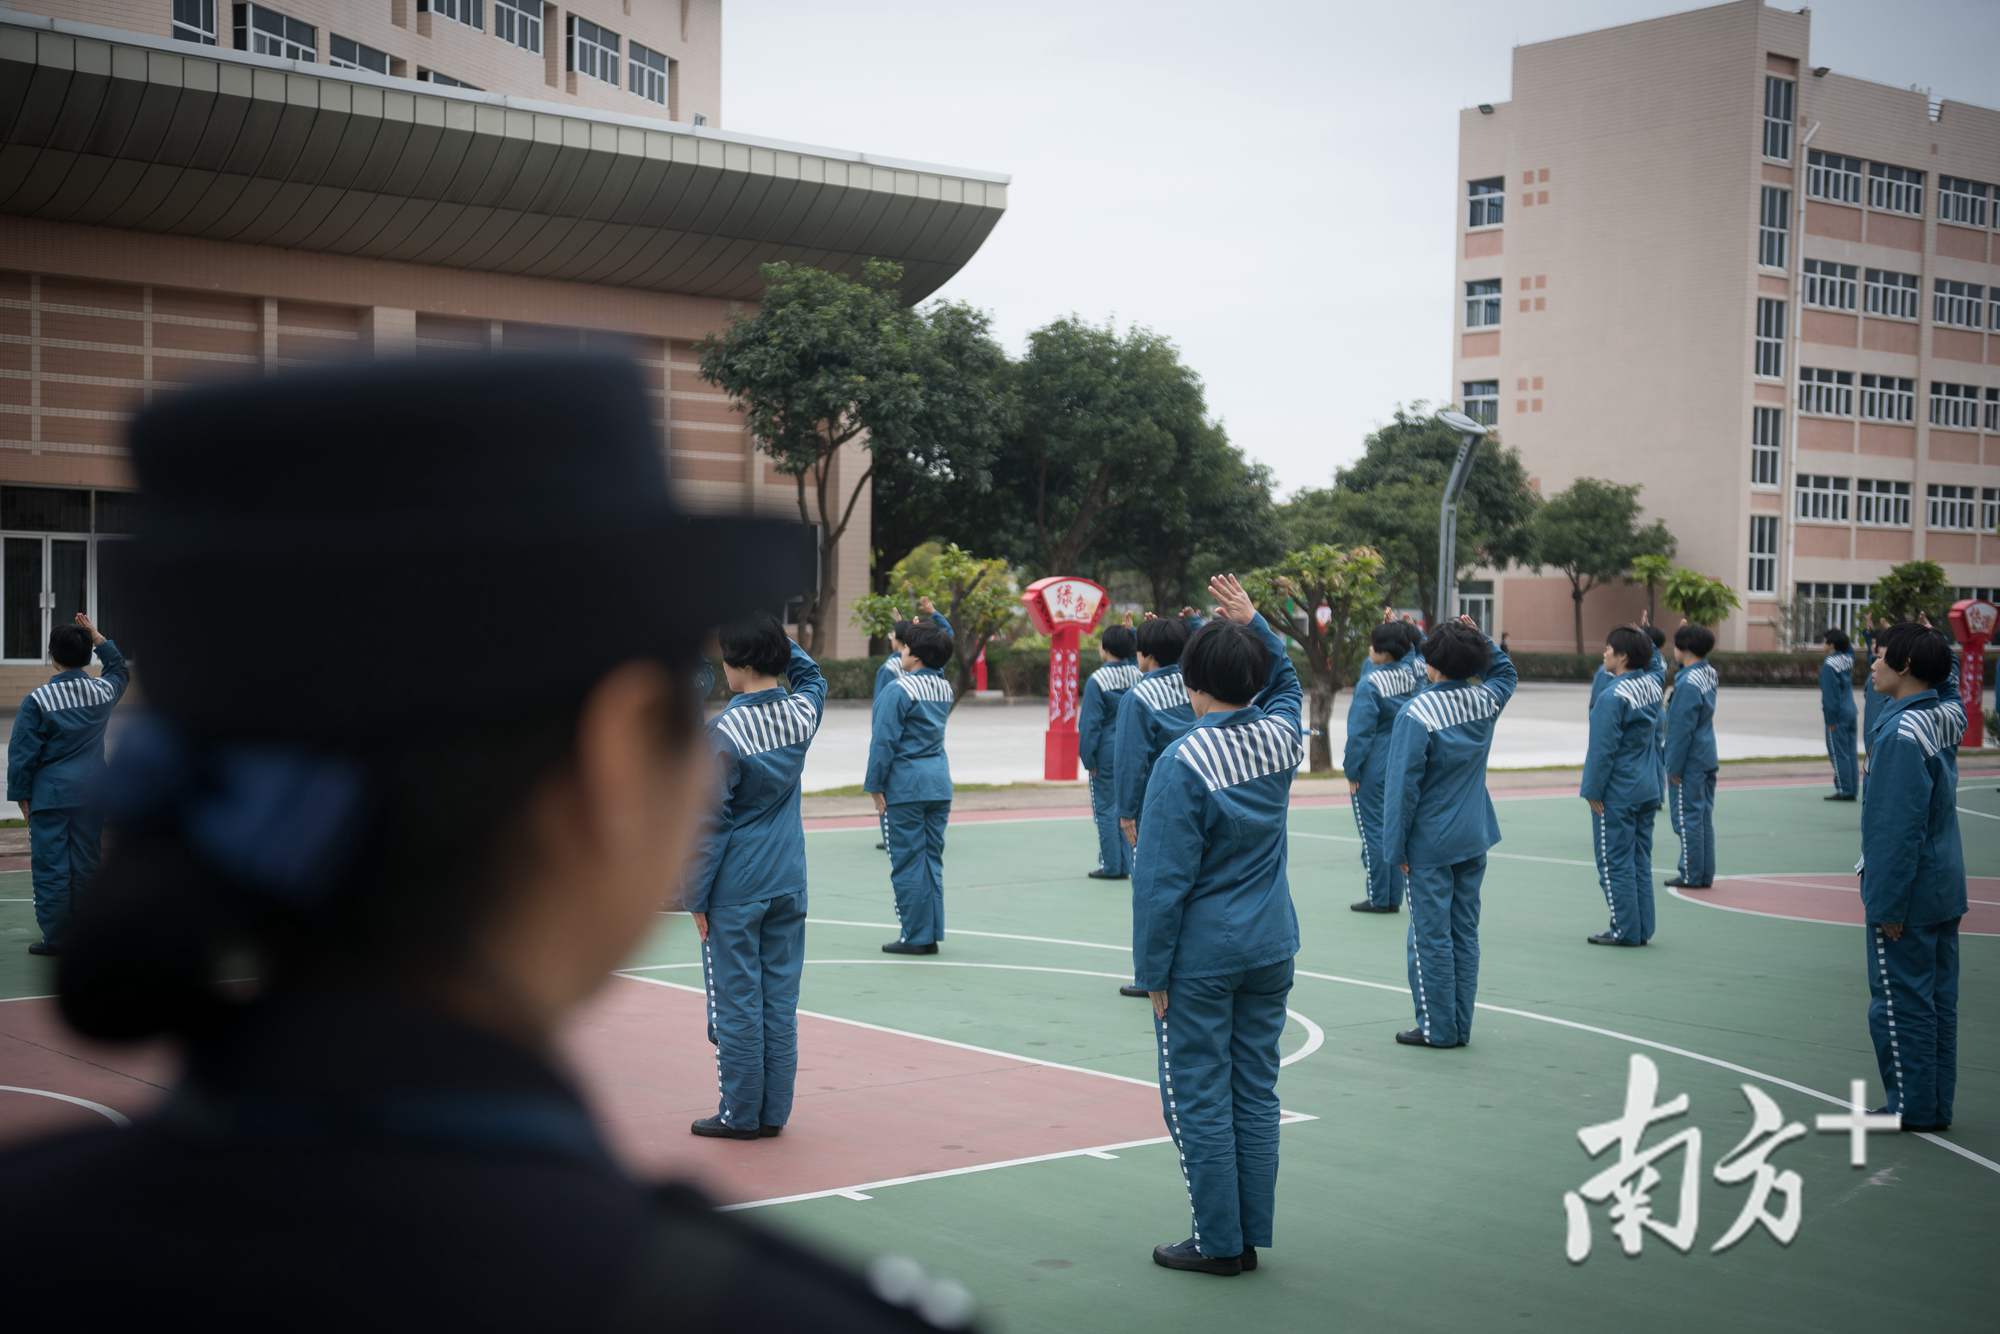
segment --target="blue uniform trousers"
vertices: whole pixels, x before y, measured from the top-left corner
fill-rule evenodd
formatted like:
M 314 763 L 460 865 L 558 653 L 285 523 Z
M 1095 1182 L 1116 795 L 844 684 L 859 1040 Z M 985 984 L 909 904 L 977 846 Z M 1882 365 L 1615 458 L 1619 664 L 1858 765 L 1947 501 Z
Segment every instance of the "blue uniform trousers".
M 1159 1050 L 1159 1080 L 1166 1124 L 1177 1148 L 1193 1214 L 1193 1238 L 1203 1256 L 1239 1256 L 1246 1246 L 1271 1246 L 1281 1109 L 1276 1090 L 1287 997 L 1293 983 L 1294 961 L 1288 960 L 1228 976 L 1170 980 L 1168 1015 L 1155 1021 Z
M 1681 840 L 1681 854 L 1678 869 L 1679 878 L 1688 886 L 1707 886 L 1713 883 L 1715 872 L 1715 841 L 1713 817 L 1717 775 L 1713 770 L 1704 772 L 1689 770 L 1679 784 L 1670 784 L 1670 816 L 1673 829 Z
M 886 852 L 888 845 L 888 831 L 889 825 L 886 807 L 878 816 L 879 834 L 879 841 Z
M 709 1040 L 717 1046 L 720 1119 L 727 1125 L 743 1129 L 786 1125 L 792 1109 L 797 1062 L 797 1011 L 804 952 L 806 893 L 800 892 L 751 903 L 713 907 L 708 914 L 709 932 L 702 951 L 709 1010 Z
M 93 876 L 99 863 L 102 816 L 90 807 L 51 809 L 31 807 L 29 823 L 34 912 L 45 942 L 61 945 L 71 919 L 76 888 Z
M 1655 916 L 1651 858 L 1657 803 L 1623 807 L 1607 803 L 1602 814 L 1592 814 L 1595 859 L 1601 887 L 1610 911 L 1610 932 L 1621 940 L 1644 943 L 1653 936 Z
M 1480 891 L 1487 860 L 1485 854 L 1452 865 L 1412 866 L 1408 875 L 1409 919 L 1406 950 L 1408 974 L 1419 1029 L 1434 1046 L 1453 1046 L 1469 1041 L 1476 999 L 1479 950 Z
M 902 942 L 921 945 L 939 943 L 944 935 L 942 863 L 950 801 L 895 803 L 887 807 L 891 877 Z
M 1906 1124 L 1939 1125 L 1951 1123 L 1956 1079 L 1957 1004 L 1959 985 L 1959 917 L 1926 926 L 1906 926 L 1900 939 L 1889 942 L 1878 927 L 1870 927 L 1865 936 L 1869 957 L 1869 1026 L 1890 1111 L 1899 1112 Z
M 1385 783 L 1365 781 L 1353 795 L 1351 802 L 1360 839 L 1367 901 L 1379 906 L 1399 906 L 1403 898 L 1403 878 L 1399 869 L 1390 866 L 1383 853 Z
M 1858 788 L 1856 750 L 1856 723 L 1850 719 L 1844 722 L 1831 725 L 1827 731 L 1827 750 L 1832 765 L 1835 792 L 1842 795 L 1856 795 Z
M 1116 811 L 1114 785 L 1109 774 L 1102 775 L 1092 774 L 1089 785 L 1092 816 L 1099 844 L 1099 869 L 1111 875 L 1129 876 L 1132 869 L 1132 850 L 1121 831 Z

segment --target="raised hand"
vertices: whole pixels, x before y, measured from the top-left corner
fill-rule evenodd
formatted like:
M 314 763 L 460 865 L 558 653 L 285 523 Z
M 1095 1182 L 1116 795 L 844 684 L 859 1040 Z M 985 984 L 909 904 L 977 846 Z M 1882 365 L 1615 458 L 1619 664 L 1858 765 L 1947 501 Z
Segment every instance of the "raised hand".
M 1381 623 L 1388 624 L 1394 621 L 1395 617 L 1395 612 L 1392 606 L 1385 604 L 1382 609 Z
M 1197 609 L 1192 606 L 1185 605 L 1180 609 L 1179 616 L 1182 619 L 1187 619 L 1199 616 Z
M 94 644 L 103 643 L 106 639 L 97 629 L 89 616 L 81 611 L 74 615 L 74 623 L 88 633 Z
M 1253 602 L 1234 574 L 1219 574 L 1210 578 L 1208 590 L 1217 603 L 1217 615 L 1239 624 L 1249 624 L 1256 614 Z
M 932 599 L 928 596 L 923 596 L 918 598 L 917 609 L 920 616 L 927 618 L 935 614 L 936 608 Z

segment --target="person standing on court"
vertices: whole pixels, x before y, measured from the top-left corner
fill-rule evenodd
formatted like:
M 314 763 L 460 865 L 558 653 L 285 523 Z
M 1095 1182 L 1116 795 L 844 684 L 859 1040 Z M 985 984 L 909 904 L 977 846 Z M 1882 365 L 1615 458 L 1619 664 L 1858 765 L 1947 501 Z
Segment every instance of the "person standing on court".
M 1958 820 L 1956 753 L 1967 723 L 1956 682 L 1956 648 L 1944 635 L 1924 625 L 1905 623 L 1887 631 L 1871 672 L 1886 702 L 1869 741 L 1871 775 L 1862 814 L 1862 858 L 1857 867 L 1866 923 L 1870 995 L 1869 1026 L 1887 1099 L 1884 1111 L 1901 1115 L 1904 1130 L 1939 1132 L 1950 1128 L 1954 1111 L 1960 923 L 1969 903 Z
M 1085 682 L 1079 713 L 1079 760 L 1088 775 L 1091 808 L 1099 845 L 1099 865 L 1086 874 L 1093 879 L 1123 880 L 1129 877 L 1132 851 L 1119 824 L 1115 793 L 1118 712 L 1125 696 L 1140 679 L 1140 669 L 1134 661 L 1137 639 L 1129 624 L 1107 627 L 1100 639 L 1101 664 Z
M 877 669 L 870 698 L 879 697 L 883 687 L 902 673 L 907 633 L 916 620 L 898 620 L 892 628 L 890 635 L 890 653 Z M 949 638 L 953 636 L 953 629 L 948 619 L 936 609 L 928 596 L 918 599 L 917 615 L 926 618 Z M 888 828 L 886 812 L 878 815 L 879 835 L 877 850 L 888 851 Z
M 1679 873 L 1665 882 L 1671 888 L 1710 889 L 1715 876 L 1714 805 L 1719 761 L 1713 728 L 1719 677 L 1707 659 L 1715 644 L 1714 633 L 1706 627 L 1683 623 L 1674 634 L 1674 650 L 1679 664 L 1667 710 L 1665 761 L 1672 827 L 1681 840 Z
M 1409 648 L 1405 622 L 1383 621 L 1371 630 L 1368 665 L 1352 691 L 1342 763 L 1361 846 L 1360 852 L 1364 875 L 1364 897 L 1349 906 L 1358 913 L 1393 913 L 1399 910 L 1405 891 L 1400 872 L 1384 857 L 1382 843 L 1387 751 L 1391 729 L 1403 704 L 1425 684 L 1421 653 Z
M 1466 1045 L 1475 1012 L 1479 955 L 1480 897 L 1488 851 L 1501 840 L 1497 817 L 1484 783 L 1496 722 L 1517 688 L 1517 673 L 1508 655 L 1467 617 L 1438 626 L 1424 643 L 1423 658 L 1428 682 L 1397 713 L 1384 762 L 1383 856 L 1403 874 L 1410 903 L 1406 958 L 1417 1027 L 1396 1033 L 1395 1040 L 1404 1045 L 1446 1048 Z
M 1117 758 L 1114 786 L 1120 831 L 1128 845 L 1136 849 L 1144 796 L 1155 763 L 1168 746 L 1193 726 L 1195 719 L 1178 662 L 1198 619 L 1188 614 L 1171 620 L 1148 614 L 1136 629 L 1136 657 L 1141 676 L 1119 705 L 1113 751 Z M 1142 999 L 1148 992 L 1135 982 L 1120 986 L 1121 995 Z
M 95 874 L 99 861 L 102 817 L 96 803 L 96 785 L 105 765 L 105 734 L 112 712 L 129 684 L 129 668 L 117 645 L 98 632 L 88 615 L 78 611 L 72 624 L 55 627 L 47 649 L 58 674 L 22 698 L 9 740 L 7 798 L 17 803 L 29 827 L 34 910 L 43 938 L 27 946 L 30 954 L 51 956 L 61 951 L 78 890 Z M 94 650 L 102 665 L 102 674 L 94 678 L 85 671 Z
M 716 1113 L 691 1124 L 696 1136 L 745 1140 L 777 1136 L 790 1118 L 797 1063 L 797 1010 L 807 915 L 807 859 L 800 807 L 802 766 L 822 719 L 827 683 L 816 663 L 768 612 L 730 624 L 720 632 L 721 660 L 733 698 L 706 726 L 720 761 L 719 801 L 683 899 L 701 939 L 710 1039 L 716 1045 L 721 1102 Z
M 1609 683 L 1591 708 L 1588 750 L 1580 790 L 1592 811 L 1593 847 L 1601 888 L 1611 915 L 1607 930 L 1586 937 L 1591 944 L 1642 947 L 1652 938 L 1655 922 L 1651 856 L 1655 821 L 1661 801 L 1661 760 L 1657 740 L 1662 697 L 1661 677 L 1649 637 L 1640 628 L 1621 626 L 1609 632 L 1602 659 Z
M 1276 1085 L 1299 932 L 1287 876 L 1289 794 L 1302 754 L 1299 681 L 1282 642 L 1265 623 L 1233 575 L 1218 575 L 1209 584 L 1221 618 L 1196 632 L 1180 659 L 1196 723 L 1163 751 L 1148 781 L 1133 881 L 1133 948 L 1137 980 L 1152 999 L 1164 1117 L 1180 1158 L 1193 1216 L 1192 1236 L 1153 1249 L 1157 1265 L 1230 1277 L 1257 1266 L 1256 1248 L 1272 1245 L 1281 1110 Z
M 918 622 L 907 629 L 900 672 L 874 701 L 871 742 L 864 785 L 878 812 L 886 817 L 893 891 L 900 928 L 898 939 L 881 946 L 885 954 L 936 954 L 944 934 L 942 867 L 946 831 L 953 792 L 945 746 L 945 731 L 955 696 L 953 685 L 939 670 L 951 656 L 954 641 L 936 625 Z
M 1855 801 L 1857 792 L 1856 731 L 1856 708 L 1853 695 L 1853 658 L 1849 636 L 1837 627 L 1829 627 L 1822 637 L 1827 651 L 1820 668 L 1820 685 L 1822 716 L 1826 731 L 1827 750 L 1833 770 L 1835 791 L 1823 799 L 1829 801 Z

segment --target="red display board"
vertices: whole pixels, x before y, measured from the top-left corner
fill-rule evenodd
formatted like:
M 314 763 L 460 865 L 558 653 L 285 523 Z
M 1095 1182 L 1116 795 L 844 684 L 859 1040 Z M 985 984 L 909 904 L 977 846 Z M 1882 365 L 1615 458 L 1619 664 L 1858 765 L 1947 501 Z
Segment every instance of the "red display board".
M 1078 771 L 1077 735 L 1080 688 L 1079 651 L 1081 636 L 1101 622 L 1109 603 L 1105 588 L 1080 577 L 1054 576 L 1033 582 L 1020 597 L 1036 629 L 1051 638 L 1048 686 L 1049 722 L 1045 737 L 1045 780 L 1074 781 Z
M 1948 612 L 1953 634 L 1961 648 L 1960 685 L 1961 700 L 1967 716 L 1967 729 L 1962 745 L 1975 748 L 1983 745 L 1984 713 L 1981 701 L 1984 677 L 1984 651 L 1992 637 L 2000 610 L 1992 603 L 1977 598 L 1957 601 Z

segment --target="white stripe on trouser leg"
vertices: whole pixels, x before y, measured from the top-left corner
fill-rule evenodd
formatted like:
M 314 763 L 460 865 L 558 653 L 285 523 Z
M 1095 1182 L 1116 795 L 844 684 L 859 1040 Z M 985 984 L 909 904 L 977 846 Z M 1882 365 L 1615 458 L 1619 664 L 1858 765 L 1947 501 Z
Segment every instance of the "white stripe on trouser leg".
M 1612 935 L 1618 935 L 1618 923 L 1615 900 L 1610 881 L 1606 829 L 1606 815 L 1593 811 L 1593 819 L 1597 832 L 1597 857 L 1601 888 L 1604 894 L 1610 914 L 1610 930 Z
M 1372 902 L 1372 862 L 1368 837 L 1359 808 L 1359 800 L 1357 792 L 1351 799 L 1351 806 L 1360 841 L 1361 856 L 1364 872 L 1364 895 Z
M 1172 1079 L 1170 1049 L 1166 1021 L 1156 1015 L 1156 1028 L 1158 1032 L 1161 1054 L 1161 1078 L 1167 1104 L 1170 1135 L 1176 1148 L 1191 1213 L 1193 1238 L 1199 1253 L 1200 1247 L 1199 1221 L 1192 1194 L 1191 1178 L 1188 1172 Z
M 1673 785 L 1676 814 L 1676 822 L 1679 827 L 1681 842 L 1680 877 L 1684 884 L 1690 880 L 1689 831 L 1685 809 L 1684 795 L 1686 782 L 1685 776 L 1682 783 Z
M 721 1050 L 721 1039 L 723 1035 L 718 1022 L 716 990 L 713 975 L 714 969 L 712 947 L 706 937 L 703 941 L 709 1024 L 716 1037 L 716 1063 L 719 1117 L 724 1125 L 729 1124 L 729 1116 L 724 1088 L 723 1062 Z M 711 931 L 715 928 L 711 919 Z
M 1896 1083 L 1894 1094 L 1896 1111 L 1899 1115 L 1906 1105 L 1904 1076 L 1901 1068 L 1899 1045 L 1893 1009 L 1893 992 L 1885 958 L 1885 940 L 1881 929 L 1878 925 L 1874 930 L 1876 963 L 1884 993 L 1885 1015 L 1888 1032 L 1892 1067 Z
M 1411 941 L 1411 954 L 1414 965 L 1420 1029 L 1427 1043 L 1431 1036 L 1426 989 L 1423 977 L 1420 947 L 1418 943 L 1421 933 L 1419 925 L 1416 920 L 1417 914 L 1414 892 L 1406 876 L 1406 892 L 1410 919 Z

